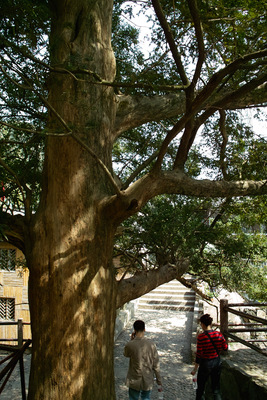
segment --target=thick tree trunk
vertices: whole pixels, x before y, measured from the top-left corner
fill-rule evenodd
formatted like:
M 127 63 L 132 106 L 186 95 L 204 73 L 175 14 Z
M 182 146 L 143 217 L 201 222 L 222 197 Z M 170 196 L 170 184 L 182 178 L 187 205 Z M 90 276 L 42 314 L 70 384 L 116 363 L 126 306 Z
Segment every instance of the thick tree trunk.
M 88 75 L 75 79 L 68 73 L 53 73 L 49 79 L 49 118 L 48 131 L 54 134 L 47 139 L 42 198 L 40 206 L 33 222 L 30 247 L 26 252 L 30 271 L 29 296 L 32 324 L 33 350 L 29 394 L 29 399 L 40 400 L 84 399 L 105 400 L 115 399 L 113 363 L 113 347 L 116 304 L 116 289 L 112 263 L 113 238 L 115 229 L 111 221 L 102 213 L 100 205 L 102 200 L 114 193 L 107 174 L 101 166 L 101 161 L 111 170 L 112 131 L 114 123 L 116 103 L 112 89 L 99 87 L 91 83 Z M 99 75 L 104 79 L 114 79 L 115 64 L 110 42 L 111 34 L 111 18 L 113 2 L 105 0 L 92 1 L 84 0 L 73 2 L 59 0 L 53 2 L 53 16 L 51 38 L 51 63 L 65 69 L 87 69 Z
M 110 260 L 112 241 L 107 236 L 107 226 L 95 232 L 90 239 L 82 237 L 68 246 L 64 246 L 69 242 L 70 236 L 66 242 L 63 236 L 60 240 L 61 246 L 57 240 L 49 240 L 50 234 L 43 240 L 36 239 L 40 247 L 35 246 L 33 260 L 34 266 L 31 270 L 29 287 L 32 324 L 33 346 L 32 364 L 30 382 L 29 399 L 43 399 L 60 400 L 64 398 L 75 399 L 115 399 L 113 365 L 114 326 L 116 307 L 116 293 Z M 62 225 L 57 228 L 62 232 Z

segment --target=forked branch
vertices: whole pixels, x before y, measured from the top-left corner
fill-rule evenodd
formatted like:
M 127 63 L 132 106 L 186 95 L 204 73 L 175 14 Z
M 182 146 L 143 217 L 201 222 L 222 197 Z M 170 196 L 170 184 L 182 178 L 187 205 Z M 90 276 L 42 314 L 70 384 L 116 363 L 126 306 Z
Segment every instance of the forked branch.
M 170 143 L 185 126 L 186 123 L 203 108 L 207 108 L 207 109 L 198 120 L 203 122 L 212 115 L 219 109 L 225 108 L 235 100 L 237 100 L 243 97 L 253 90 L 266 82 L 267 74 L 265 73 L 252 80 L 238 89 L 226 95 L 216 102 L 212 102 L 208 107 L 207 101 L 213 96 L 215 91 L 223 81 L 225 77 L 234 73 L 252 60 L 263 57 L 267 55 L 267 50 L 263 50 L 243 57 L 236 60 L 221 70 L 214 74 L 208 83 L 196 97 L 192 103 L 190 108 L 168 133 L 160 148 L 159 155 L 154 167 L 154 170 L 159 171 L 164 157 Z M 180 161 L 179 163 L 182 167 L 186 159 L 190 146 L 187 145 L 190 143 L 190 137 L 187 136 L 182 139 L 178 151 L 176 165 L 178 165 L 178 160 L 182 155 L 181 163 Z
M 152 3 L 156 14 L 165 35 L 165 37 L 168 43 L 173 56 L 173 58 L 177 67 L 178 72 L 182 81 L 183 85 L 187 86 L 189 85 L 189 81 L 188 79 L 182 63 L 181 56 L 177 48 L 171 29 L 169 24 L 165 16 L 159 0 L 152 0 Z
M 195 88 L 197 82 L 200 76 L 203 63 L 204 63 L 205 57 L 205 50 L 203 36 L 203 31 L 198 8 L 196 0 L 187 0 L 189 8 L 194 24 L 195 30 L 198 46 L 198 59 L 194 75 L 192 80 L 191 85 Z

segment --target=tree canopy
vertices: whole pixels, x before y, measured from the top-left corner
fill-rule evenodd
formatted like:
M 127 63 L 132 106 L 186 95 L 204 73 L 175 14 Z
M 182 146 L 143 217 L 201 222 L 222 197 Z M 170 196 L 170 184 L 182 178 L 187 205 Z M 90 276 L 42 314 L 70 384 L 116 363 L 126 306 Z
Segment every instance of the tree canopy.
M 166 265 L 176 266 L 182 258 L 190 259 L 190 265 L 187 270 L 194 278 L 193 287 L 202 287 L 203 282 L 207 284 L 209 289 L 198 293 L 206 298 L 211 298 L 217 295 L 217 290 L 223 287 L 231 292 L 236 291 L 245 298 L 252 300 L 266 301 L 266 258 L 267 254 L 266 231 L 265 225 L 259 225 L 259 221 L 263 221 L 262 214 L 258 215 L 255 209 L 266 210 L 266 202 L 254 202 L 251 198 L 247 201 L 243 201 L 231 199 L 217 201 L 169 195 L 169 197 L 161 196 L 152 201 L 138 214 L 125 222 L 115 245 L 114 254 L 122 260 L 117 267 L 119 276 L 137 271 L 145 271 L 156 269 Z M 191 286 L 192 282 L 183 279 L 182 283 Z
M 118 92 L 117 137 L 113 149 L 113 160 L 119 186 L 124 189 L 139 178 L 161 166 L 162 171 L 183 169 L 191 178 L 198 179 L 203 175 L 220 181 L 247 180 L 260 180 L 266 178 L 266 135 L 254 131 L 243 122 L 244 114 L 237 110 L 254 107 L 255 119 L 264 117 L 260 110 L 266 103 L 265 5 L 261 2 L 240 1 L 233 4 L 229 2 L 159 1 L 146 2 L 138 1 L 115 1 L 113 13 L 113 33 L 112 42 L 117 62 L 117 73 L 114 82 L 105 82 L 91 71 L 84 70 L 73 62 L 66 71 L 54 66 L 49 57 L 48 39 L 50 30 L 51 12 L 46 1 L 37 2 L 19 1 L 6 1 L 1 26 L 1 167 L 1 211 L 29 213 L 37 211 L 41 187 L 41 177 L 44 159 L 44 142 L 47 135 L 64 135 L 64 123 L 60 132 L 46 132 L 47 110 L 52 111 L 47 101 L 47 82 L 50 71 L 72 74 L 75 80 L 82 79 L 83 75 L 90 75 L 91 84 L 111 86 Z M 160 207 L 161 211 L 173 203 L 172 212 L 176 211 L 182 218 L 184 212 L 195 216 L 194 224 L 205 226 L 205 218 L 201 213 L 196 216 L 192 202 L 202 207 L 196 199 L 181 197 L 181 200 L 166 200 Z M 146 38 L 146 46 L 139 43 L 138 16 L 150 26 L 150 36 Z M 253 218 L 252 226 L 265 220 L 261 215 L 256 219 L 254 209 L 247 219 Z M 192 146 L 200 126 L 202 140 L 197 146 Z M 5 222 L 1 226 L 2 237 L 10 240 Z M 187 225 L 183 218 L 178 229 L 178 238 Z M 218 193 L 223 205 L 231 194 Z M 145 228 L 157 248 L 158 242 L 150 230 Z M 162 251 L 167 262 L 170 250 L 163 246 Z M 153 206 L 145 209 L 146 220 L 150 211 L 153 216 Z M 185 255 L 195 248 L 190 241 Z M 193 231 L 187 226 L 185 236 L 190 237 Z M 200 240 L 196 240 L 199 250 L 206 235 Z M 139 237 L 139 249 L 142 254 L 142 241 Z M 209 209 L 216 207 L 217 199 Z M 157 235 L 165 230 L 156 229 Z M 241 205 L 248 201 L 239 199 Z M 188 194 L 194 194 L 195 188 Z

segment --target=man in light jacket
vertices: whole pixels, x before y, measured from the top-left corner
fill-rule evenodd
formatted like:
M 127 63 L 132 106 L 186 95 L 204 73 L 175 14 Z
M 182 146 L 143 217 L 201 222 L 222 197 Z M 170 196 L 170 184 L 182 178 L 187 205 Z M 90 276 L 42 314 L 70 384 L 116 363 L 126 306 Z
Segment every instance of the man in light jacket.
M 126 383 L 129 388 L 129 400 L 138 400 L 140 394 L 142 400 L 149 400 L 153 384 L 155 373 L 157 384 L 161 386 L 162 383 L 160 373 L 159 358 L 156 346 L 152 341 L 144 337 L 145 335 L 145 322 L 138 320 L 133 324 L 134 332 L 132 333 L 131 340 L 126 345 L 124 349 L 124 356 L 129 357 L 130 359 Z

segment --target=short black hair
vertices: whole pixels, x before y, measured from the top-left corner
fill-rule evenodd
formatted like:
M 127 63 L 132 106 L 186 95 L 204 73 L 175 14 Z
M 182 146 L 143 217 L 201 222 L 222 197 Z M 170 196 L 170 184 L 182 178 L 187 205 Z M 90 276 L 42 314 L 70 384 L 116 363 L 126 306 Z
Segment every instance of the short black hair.
M 136 320 L 133 325 L 135 331 L 138 332 L 143 332 L 145 329 L 145 323 L 141 320 Z
M 200 322 L 202 323 L 206 326 L 212 325 L 211 324 L 213 320 L 211 316 L 210 318 L 210 314 L 205 314 L 200 317 Z

